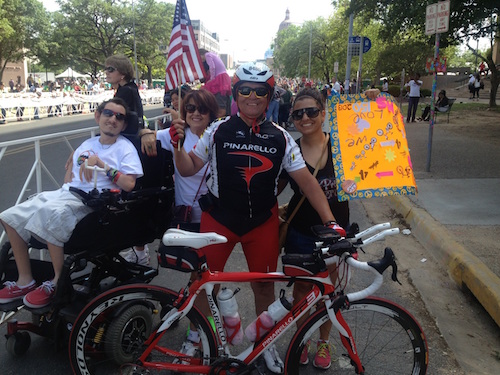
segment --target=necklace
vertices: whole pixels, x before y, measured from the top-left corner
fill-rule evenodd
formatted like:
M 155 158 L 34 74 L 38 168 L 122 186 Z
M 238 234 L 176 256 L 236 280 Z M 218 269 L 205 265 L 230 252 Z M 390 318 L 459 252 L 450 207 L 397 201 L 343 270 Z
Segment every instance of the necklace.
M 103 150 L 106 150 L 110 148 L 114 143 L 110 144 L 104 144 L 100 142 L 99 143 L 100 145 Z

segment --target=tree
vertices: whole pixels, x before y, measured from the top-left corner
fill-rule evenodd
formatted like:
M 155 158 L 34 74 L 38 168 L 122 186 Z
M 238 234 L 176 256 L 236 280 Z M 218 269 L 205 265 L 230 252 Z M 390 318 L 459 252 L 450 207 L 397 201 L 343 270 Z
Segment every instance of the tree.
M 151 83 L 154 75 L 165 77 L 166 58 L 164 53 L 158 49 L 160 45 L 168 45 L 172 28 L 175 6 L 172 4 L 158 3 L 154 0 L 143 0 L 137 5 L 136 12 L 136 45 L 138 64 L 141 71 L 146 72 L 142 75 Z M 130 50 L 133 51 L 133 40 L 129 40 Z M 144 77 L 137 77 L 139 79 Z
M 494 41 L 500 42 L 498 14 L 500 10 L 500 3 L 496 0 L 484 0 L 480 1 L 470 0 L 450 0 L 450 8 L 449 31 L 440 36 L 440 46 L 444 47 L 466 43 L 471 52 L 486 62 L 491 73 L 490 107 L 496 107 L 496 95 L 500 81 L 500 74 L 494 62 L 492 53 Z M 414 1 L 400 0 L 352 0 L 345 14 L 348 15 L 352 13 L 363 18 L 380 22 L 383 28 L 382 37 L 387 40 L 397 35 L 401 36 L 411 33 L 424 35 L 426 6 L 433 2 L 421 0 Z M 490 48 L 485 55 L 468 45 L 469 39 L 476 39 L 487 36 L 490 40 Z M 434 44 L 434 35 L 427 37 L 430 46 Z
M 36 0 L 0 0 L 0 82 L 2 79 L 4 70 L 8 62 L 17 62 L 21 60 L 25 57 L 31 57 L 35 56 L 39 50 L 44 48 L 43 45 L 44 41 L 42 37 L 49 25 L 48 20 L 48 15 L 41 3 Z

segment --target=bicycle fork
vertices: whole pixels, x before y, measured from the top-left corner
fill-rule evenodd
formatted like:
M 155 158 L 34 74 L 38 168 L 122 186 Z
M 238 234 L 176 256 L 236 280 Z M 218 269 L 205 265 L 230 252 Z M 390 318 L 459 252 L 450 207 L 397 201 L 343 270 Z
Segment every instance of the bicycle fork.
M 341 296 L 336 299 L 328 299 L 324 302 L 330 319 L 333 325 L 339 332 L 342 344 L 346 349 L 351 360 L 351 364 L 355 367 L 356 374 L 362 374 L 364 370 L 359 357 L 354 339 L 351 331 L 343 316 L 342 317 L 340 306 L 345 303 L 345 296 Z

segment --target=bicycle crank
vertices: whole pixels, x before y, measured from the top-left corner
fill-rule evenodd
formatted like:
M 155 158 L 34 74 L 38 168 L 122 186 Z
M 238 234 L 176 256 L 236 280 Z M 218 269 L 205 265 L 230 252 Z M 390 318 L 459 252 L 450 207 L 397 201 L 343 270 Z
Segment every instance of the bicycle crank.
M 233 375 L 247 375 L 245 374 L 251 375 L 253 367 L 248 365 L 240 360 L 227 358 L 220 358 L 215 361 L 212 365 L 209 374 L 212 375 L 230 374 Z

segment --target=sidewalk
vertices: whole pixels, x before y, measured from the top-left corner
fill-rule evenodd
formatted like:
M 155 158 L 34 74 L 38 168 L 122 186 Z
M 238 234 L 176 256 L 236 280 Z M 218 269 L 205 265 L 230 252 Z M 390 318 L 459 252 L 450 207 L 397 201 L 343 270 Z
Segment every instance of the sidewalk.
M 426 172 L 428 155 L 429 123 L 411 123 L 406 125 L 406 129 L 411 156 L 418 188 L 418 196 L 402 196 L 390 197 L 388 201 L 392 208 L 400 214 L 410 226 L 413 235 L 427 248 L 431 250 L 437 260 L 460 287 L 470 290 L 498 325 L 500 325 L 500 131 L 494 131 L 483 136 L 474 137 L 470 128 L 477 127 L 478 133 L 482 124 L 472 121 L 465 125 L 457 120 L 457 113 L 452 111 L 449 124 L 441 117 L 433 132 L 430 172 Z M 460 98 L 456 100 L 468 103 L 469 99 Z

